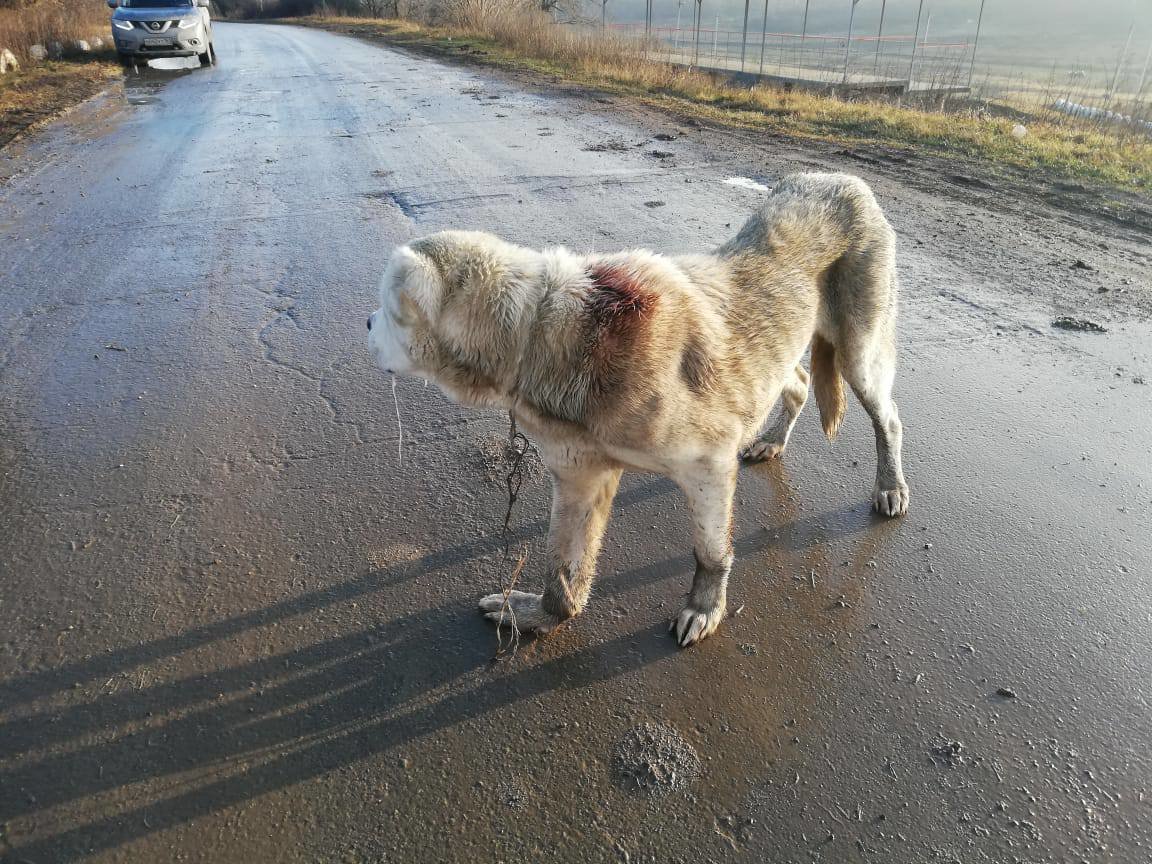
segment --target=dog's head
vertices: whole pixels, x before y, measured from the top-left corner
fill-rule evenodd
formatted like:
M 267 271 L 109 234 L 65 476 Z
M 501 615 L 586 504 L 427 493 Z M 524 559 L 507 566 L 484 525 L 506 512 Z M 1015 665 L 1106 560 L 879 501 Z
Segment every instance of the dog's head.
M 393 253 L 379 285 L 379 308 L 368 317 L 368 345 L 379 365 L 388 373 L 431 376 L 440 362 L 434 335 L 434 323 L 439 317 L 444 291 L 443 279 L 433 261 L 426 255 L 408 246 L 401 246 Z
M 395 249 L 379 285 L 379 308 L 368 318 L 369 346 L 384 371 L 430 379 L 456 399 L 476 403 L 498 402 L 513 370 L 517 328 L 522 325 L 523 313 L 532 299 L 537 275 L 536 253 L 507 244 L 493 236 L 476 232 L 441 232 Z

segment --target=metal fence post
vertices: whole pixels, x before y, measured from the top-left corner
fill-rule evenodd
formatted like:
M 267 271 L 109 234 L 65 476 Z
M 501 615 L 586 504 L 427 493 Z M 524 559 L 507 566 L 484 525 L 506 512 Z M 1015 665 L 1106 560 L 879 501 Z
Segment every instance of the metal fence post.
M 762 32 L 760 58 L 759 69 L 759 75 L 763 77 L 767 21 L 768 5 L 768 0 L 764 0 L 764 12 L 762 24 Z
M 912 90 L 912 79 L 917 50 L 917 43 L 919 38 L 919 34 L 921 15 L 923 10 L 924 0 L 920 0 L 919 5 L 916 23 L 916 28 L 913 39 L 911 58 L 909 66 L 908 81 L 906 88 L 906 93 Z
M 801 38 L 799 47 L 797 67 L 799 68 L 803 59 L 806 38 L 809 13 L 810 0 L 805 0 L 805 6 Z
M 854 17 L 855 8 L 859 0 L 851 0 L 850 17 L 844 61 L 843 76 L 842 83 L 848 84 L 848 74 L 851 45 L 851 41 L 853 33 Z
M 745 60 L 748 26 L 749 8 L 750 0 L 745 0 L 744 16 L 741 49 L 740 69 L 743 73 L 745 66 Z
M 1106 107 L 1110 105 L 1115 95 L 1120 78 L 1121 71 L 1127 55 L 1135 26 L 1135 22 L 1132 23 L 1124 47 L 1118 60 L 1115 73 L 1110 87 L 1109 92 L 1104 104 Z
M 1138 87 L 1136 91 L 1136 95 L 1138 99 L 1142 96 L 1148 74 L 1150 62 L 1152 62 L 1152 43 L 1150 43 L 1144 64 Z
M 874 77 L 879 78 L 879 66 L 882 41 L 883 26 L 886 6 L 886 0 L 882 1 L 875 56 L 875 60 Z
M 974 73 L 974 69 L 976 54 L 981 33 L 982 19 L 985 6 L 985 0 L 981 0 L 976 31 L 973 46 L 967 85 L 970 92 L 971 90 Z
M 699 55 L 700 29 L 702 21 L 702 4 L 703 0 L 695 0 L 695 31 L 694 40 L 695 44 L 694 51 L 694 60 L 693 65 L 699 67 Z

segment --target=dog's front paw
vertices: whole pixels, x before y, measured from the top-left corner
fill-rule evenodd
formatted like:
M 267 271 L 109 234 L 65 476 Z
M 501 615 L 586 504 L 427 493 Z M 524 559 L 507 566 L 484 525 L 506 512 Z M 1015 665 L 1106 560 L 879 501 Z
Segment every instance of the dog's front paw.
M 755 441 L 740 451 L 739 458 L 746 462 L 756 462 L 767 461 L 779 457 L 785 450 L 786 442 L 773 438 L 762 438 Z
M 680 647 L 687 647 L 705 639 L 717 630 L 724 617 L 724 606 L 720 605 L 707 609 L 699 609 L 689 603 L 680 613 L 670 626 L 670 631 L 674 632 L 677 641 Z
M 892 517 L 904 515 L 907 511 L 910 498 L 909 488 L 903 483 L 891 489 L 883 489 L 878 486 L 874 489 L 873 498 L 873 505 L 875 510 L 882 515 Z
M 500 625 L 507 624 L 514 627 L 522 633 L 531 632 L 541 635 L 549 633 L 562 622 L 560 618 L 544 611 L 542 603 L 542 595 L 514 590 L 508 593 L 507 597 L 502 593 L 489 594 L 479 601 L 479 607 L 488 619 Z

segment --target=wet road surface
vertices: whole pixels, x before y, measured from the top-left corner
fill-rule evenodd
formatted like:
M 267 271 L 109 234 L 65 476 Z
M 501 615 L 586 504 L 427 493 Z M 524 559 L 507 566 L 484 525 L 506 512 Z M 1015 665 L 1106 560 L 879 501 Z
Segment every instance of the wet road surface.
M 0 206 L 0 860 L 133 862 L 626 861 L 1138 862 L 1152 856 L 1152 654 L 1150 400 L 1149 264 L 1147 234 L 972 188 L 950 194 L 824 149 L 696 127 L 307 29 L 220 24 L 217 69 L 144 74 L 3 156 Z M 502 556 L 504 418 L 456 407 L 423 382 L 400 381 L 401 446 L 387 377 L 371 367 L 362 332 L 389 247 L 440 227 L 479 227 L 537 247 L 705 249 L 727 238 L 757 201 L 733 176 L 765 182 L 800 167 L 864 169 L 900 235 L 904 299 L 898 384 L 913 509 L 899 522 L 877 521 L 868 510 L 874 453 L 866 417 L 853 402 L 839 442 L 828 446 L 808 412 L 782 462 L 741 472 L 730 619 L 716 638 L 682 652 L 664 632 L 691 578 L 687 520 L 679 494 L 660 478 L 630 476 L 617 500 L 592 604 L 565 630 L 494 664 L 495 635 L 474 607 L 511 569 Z M 619 743 L 644 722 L 675 729 L 699 758 L 699 771 L 664 797 L 630 787 L 612 763 Z M 532 553 L 522 584 L 537 584 L 548 484 L 535 464 L 513 520 Z M 1056 314 L 1093 315 L 1107 334 L 1064 333 L 1049 326 Z M 661 782 L 661 764 L 632 767 Z

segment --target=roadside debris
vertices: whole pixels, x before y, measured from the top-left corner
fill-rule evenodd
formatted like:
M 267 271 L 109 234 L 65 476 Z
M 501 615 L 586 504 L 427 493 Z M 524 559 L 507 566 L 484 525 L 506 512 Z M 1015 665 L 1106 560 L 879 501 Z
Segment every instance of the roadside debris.
M 672 792 L 683 790 L 700 775 L 702 764 L 699 756 L 691 744 L 672 727 L 659 723 L 647 722 L 629 729 L 617 743 L 612 756 L 612 777 L 615 784 L 624 791 L 646 794 L 653 797 L 662 797 Z
M 496 790 L 498 800 L 510 809 L 520 811 L 526 808 L 528 801 L 528 795 L 523 785 L 515 780 L 507 780 L 499 784 Z
M 14 71 L 19 71 L 19 64 L 16 57 L 11 50 L 4 48 L 0 50 L 0 74 L 6 74 L 9 70 Z
M 946 741 L 945 743 L 938 745 L 932 747 L 930 752 L 934 759 L 947 765 L 948 767 L 953 768 L 963 763 L 964 759 L 963 752 L 963 744 L 958 741 Z
M 665 206 L 666 202 L 657 200 L 643 202 L 644 206 L 652 209 L 661 207 Z
M 393 398 L 398 434 L 397 453 L 398 451 L 398 465 L 402 465 L 403 453 L 403 428 L 398 399 L 396 381 L 396 375 L 391 375 L 391 393 Z
M 503 553 L 502 563 L 506 567 L 510 560 L 511 550 L 510 522 L 526 473 L 523 465 L 525 456 L 534 449 L 528 438 L 518 430 L 514 416 L 510 411 L 508 449 L 514 455 L 505 480 L 507 492 L 507 504 L 502 531 Z M 508 602 L 528 559 L 528 547 L 524 546 L 506 584 L 501 578 L 501 587 L 504 599 L 496 629 L 497 648 L 493 661 L 502 659 L 507 655 L 515 656 L 518 649 L 521 635 L 513 612 Z M 501 626 L 506 617 L 511 625 L 511 635 L 507 640 L 503 635 Z
M 1010 688 L 1006 687 L 999 687 L 996 692 L 997 695 L 1005 698 L 1012 699 L 1018 698 L 1016 692 Z
M 662 160 L 672 158 L 674 154 L 667 151 L 654 150 L 648 151 L 647 155 Z
M 630 150 L 631 146 L 620 136 L 613 136 L 613 137 L 586 146 L 581 149 L 587 152 L 624 152 Z
M 1052 321 L 1052 326 L 1061 329 L 1080 332 L 1106 333 L 1107 329 L 1101 325 L 1088 319 L 1079 319 L 1068 316 L 1061 316 Z

